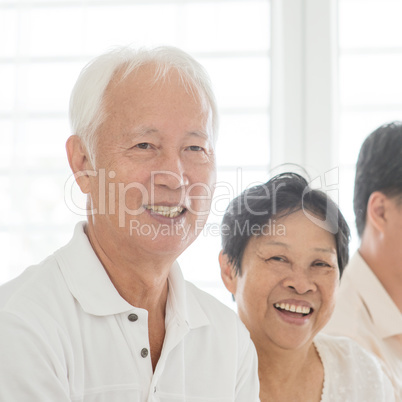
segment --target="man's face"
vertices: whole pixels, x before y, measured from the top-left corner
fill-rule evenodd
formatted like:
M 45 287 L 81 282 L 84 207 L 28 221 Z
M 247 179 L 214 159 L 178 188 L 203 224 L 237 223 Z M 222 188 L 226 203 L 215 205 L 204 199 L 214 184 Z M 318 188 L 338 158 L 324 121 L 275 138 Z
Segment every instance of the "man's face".
M 210 207 L 216 173 L 212 126 L 212 113 L 208 102 L 195 91 L 186 90 L 176 72 L 171 72 L 164 81 L 153 83 L 154 70 L 153 66 L 145 66 L 121 81 L 118 75 L 109 85 L 105 94 L 106 120 L 98 130 L 94 156 L 94 168 L 99 175 L 90 178 L 90 199 L 97 212 L 91 218 L 95 233 L 101 244 L 113 245 L 134 255 L 140 251 L 146 253 L 177 256 L 193 242 L 206 222 Z

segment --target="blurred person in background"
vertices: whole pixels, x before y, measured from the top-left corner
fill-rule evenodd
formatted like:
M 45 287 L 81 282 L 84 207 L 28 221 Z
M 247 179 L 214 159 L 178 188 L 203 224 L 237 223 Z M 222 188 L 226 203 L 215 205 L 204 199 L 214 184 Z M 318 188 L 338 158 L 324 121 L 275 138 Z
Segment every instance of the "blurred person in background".
M 346 268 L 341 282 L 339 299 L 333 316 L 325 330 L 329 334 L 345 335 L 354 339 L 381 359 L 385 371 L 394 385 L 397 401 L 402 401 L 402 122 L 393 122 L 378 128 L 366 138 L 362 146 L 357 160 L 354 193 L 354 208 L 357 230 L 361 241 L 360 246 Z
M 282 173 L 264 184 L 245 191 L 231 202 L 222 221 L 222 250 L 219 257 L 223 282 L 236 300 L 239 316 L 245 324 L 257 349 L 260 385 L 260 398 L 262 402 L 316 401 L 329 402 L 362 401 L 367 402 L 394 401 L 393 389 L 378 360 L 371 354 L 349 338 L 326 335 L 319 333 L 328 321 L 334 309 L 339 281 L 348 259 L 349 228 L 337 206 L 324 192 L 311 189 L 304 178 L 294 173 Z

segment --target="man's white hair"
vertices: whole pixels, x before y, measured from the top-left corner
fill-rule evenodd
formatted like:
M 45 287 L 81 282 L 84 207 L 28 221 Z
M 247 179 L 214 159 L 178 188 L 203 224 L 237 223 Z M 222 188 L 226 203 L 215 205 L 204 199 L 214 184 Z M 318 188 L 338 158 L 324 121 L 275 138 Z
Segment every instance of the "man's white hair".
M 213 92 L 209 75 L 200 63 L 187 53 L 177 48 L 168 46 L 160 46 L 162 47 L 134 49 L 130 47 L 119 47 L 97 57 L 89 62 L 82 70 L 73 89 L 70 99 L 69 117 L 72 133 L 81 137 L 91 156 L 96 142 L 96 131 L 105 119 L 106 115 L 103 101 L 106 88 L 116 74 L 121 74 L 122 80 L 132 72 L 138 69 L 142 66 L 151 64 L 155 66 L 155 82 L 164 78 L 172 70 L 178 71 L 182 82 L 190 92 L 195 90 L 199 96 L 205 97 L 211 107 L 212 115 L 213 136 L 216 141 L 218 129 L 218 117 L 216 100 Z

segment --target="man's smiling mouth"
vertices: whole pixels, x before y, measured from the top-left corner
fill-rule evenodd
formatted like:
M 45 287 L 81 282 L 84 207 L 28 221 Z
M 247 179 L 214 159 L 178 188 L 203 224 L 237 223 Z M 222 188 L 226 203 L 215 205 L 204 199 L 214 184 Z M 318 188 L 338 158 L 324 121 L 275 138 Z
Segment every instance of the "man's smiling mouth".
M 156 214 L 161 215 L 165 217 L 172 218 L 176 218 L 187 210 L 183 207 L 179 206 L 173 206 L 153 205 L 146 205 L 145 207 L 146 209 L 151 211 Z

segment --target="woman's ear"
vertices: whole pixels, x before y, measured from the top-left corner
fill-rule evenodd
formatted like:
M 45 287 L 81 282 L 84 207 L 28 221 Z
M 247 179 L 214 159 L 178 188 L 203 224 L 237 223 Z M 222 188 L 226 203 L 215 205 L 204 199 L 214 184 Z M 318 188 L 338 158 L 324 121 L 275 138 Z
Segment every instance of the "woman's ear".
M 235 295 L 237 288 L 237 277 L 235 269 L 233 268 L 233 264 L 229 262 L 229 258 L 228 258 L 227 254 L 223 254 L 223 250 L 222 249 L 219 255 L 219 261 L 221 272 L 221 276 L 227 290 L 234 295 Z

